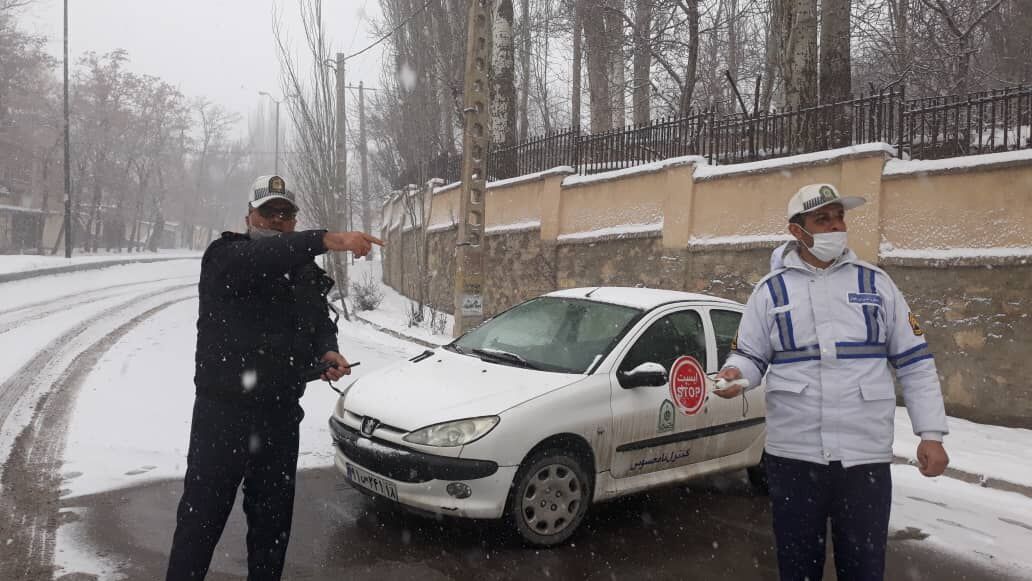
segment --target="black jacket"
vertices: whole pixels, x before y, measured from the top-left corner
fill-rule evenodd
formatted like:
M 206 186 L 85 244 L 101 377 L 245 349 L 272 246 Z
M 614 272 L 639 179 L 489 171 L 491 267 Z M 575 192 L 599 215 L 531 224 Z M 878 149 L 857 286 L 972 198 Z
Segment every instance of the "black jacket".
M 267 238 L 254 239 L 242 234 L 227 232 L 209 246 L 203 257 L 199 287 L 199 308 L 195 382 L 197 396 L 261 407 L 285 407 L 294 405 L 304 392 L 301 370 L 314 364 L 328 351 L 338 351 L 336 326 L 329 317 L 325 296 L 333 282 L 314 262 L 314 257 L 327 251 L 322 241 L 324 230 L 287 233 Z

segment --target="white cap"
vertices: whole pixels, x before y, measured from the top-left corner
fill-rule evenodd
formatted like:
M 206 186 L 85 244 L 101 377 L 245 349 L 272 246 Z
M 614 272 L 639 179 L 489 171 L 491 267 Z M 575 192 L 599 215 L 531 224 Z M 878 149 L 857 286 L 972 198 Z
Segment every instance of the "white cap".
M 832 184 L 820 183 L 803 186 L 793 195 L 788 204 L 787 217 L 790 221 L 796 215 L 813 211 L 824 206 L 837 203 L 842 205 L 845 210 L 851 210 L 866 203 L 866 198 L 855 196 L 841 197 L 837 189 Z
M 296 208 L 298 207 L 295 201 L 293 193 L 286 189 L 284 179 L 277 175 L 258 176 L 252 187 L 249 205 L 253 208 L 257 208 L 269 201 L 276 199 L 281 199 L 287 201 Z

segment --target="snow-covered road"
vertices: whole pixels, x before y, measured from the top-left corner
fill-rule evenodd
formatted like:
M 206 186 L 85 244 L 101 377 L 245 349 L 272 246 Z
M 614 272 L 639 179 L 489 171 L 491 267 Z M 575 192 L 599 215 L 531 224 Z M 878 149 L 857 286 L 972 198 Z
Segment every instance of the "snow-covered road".
M 52 469 L 64 513 L 54 522 L 37 522 L 35 536 L 0 538 L 0 549 L 25 542 L 64 572 L 92 573 L 102 579 L 118 579 L 117 565 L 94 551 L 82 525 L 91 515 L 75 506 L 75 499 L 157 480 L 182 478 L 192 405 L 198 259 L 163 263 L 113 267 L 90 272 L 54 275 L 0 284 L 0 455 L 6 483 L 14 470 Z M 892 530 L 898 538 L 920 539 L 949 555 L 971 561 L 989 571 L 1019 578 L 1032 578 L 1032 499 L 1023 494 L 991 489 L 949 478 L 925 479 L 911 466 L 896 464 Z M 958 430 L 946 440 L 961 468 L 1032 488 L 1031 431 L 957 422 Z M 421 351 L 423 347 L 388 336 L 364 324 L 341 322 L 340 345 L 346 357 L 363 363 L 354 372 L 358 376 Z M 311 384 L 302 402 L 307 414 L 302 426 L 301 469 L 331 466 L 332 452 L 326 420 L 337 395 L 319 382 Z M 376 323 L 409 334 L 402 319 L 408 304 L 395 293 L 389 293 Z M 897 453 L 905 457 L 911 447 L 904 413 L 900 415 Z M 32 453 L 50 462 L 31 464 Z M 35 438 L 48 446 L 25 447 Z M 56 528 L 56 538 L 41 533 Z M 357 273 L 369 266 L 358 264 Z

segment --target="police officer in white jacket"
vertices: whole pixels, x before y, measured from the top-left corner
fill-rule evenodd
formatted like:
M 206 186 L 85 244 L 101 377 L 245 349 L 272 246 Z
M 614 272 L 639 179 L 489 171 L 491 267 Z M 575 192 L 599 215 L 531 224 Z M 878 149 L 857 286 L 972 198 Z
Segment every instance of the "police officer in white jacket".
M 815 184 L 802 187 L 788 202 L 789 231 L 797 240 L 784 248 L 772 271 L 757 286 L 749 299 L 732 352 L 718 376 L 729 381 L 743 378 L 756 387 L 766 375 L 767 437 L 765 458 L 781 580 L 821 580 L 824 564 L 827 523 L 830 518 L 837 574 L 840 581 L 883 579 L 891 494 L 891 466 L 896 397 L 891 367 L 902 386 L 902 395 L 915 431 L 922 439 L 917 451 L 920 472 L 928 477 L 943 474 L 949 461 L 941 440 L 948 430 L 939 380 L 924 334 L 897 287 L 884 271 L 859 259 L 846 245 L 845 211 L 866 203 L 862 197 L 842 197 L 831 184 Z M 740 386 L 715 392 L 727 399 L 741 394 Z

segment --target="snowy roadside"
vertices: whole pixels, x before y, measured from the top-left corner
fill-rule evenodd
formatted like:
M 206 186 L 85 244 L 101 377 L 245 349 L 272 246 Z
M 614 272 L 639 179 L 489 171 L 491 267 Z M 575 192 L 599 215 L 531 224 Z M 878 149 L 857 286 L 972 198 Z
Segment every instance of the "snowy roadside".
M 351 280 L 355 282 L 364 282 L 370 277 L 381 284 L 384 299 L 375 310 L 365 311 L 356 311 L 349 305 L 349 309 L 360 319 L 389 331 L 392 335 L 419 340 L 419 345 L 442 345 L 451 341 L 454 322 L 454 316 L 439 311 L 437 315 L 444 318 L 437 329 L 432 329 L 428 320 L 417 326 L 409 326 L 410 314 L 415 302 L 402 295 L 382 282 L 382 261 L 357 260 L 349 267 Z
M 949 433 L 944 439 L 944 444 L 950 457 L 950 468 L 946 475 L 968 481 L 972 481 L 989 488 L 1014 489 L 1032 498 L 1032 430 L 981 424 L 958 418 L 948 417 Z M 920 439 L 913 434 L 910 419 L 904 407 L 896 407 L 894 455 L 916 464 L 916 449 Z

